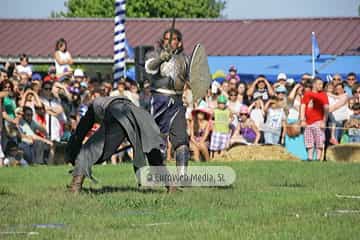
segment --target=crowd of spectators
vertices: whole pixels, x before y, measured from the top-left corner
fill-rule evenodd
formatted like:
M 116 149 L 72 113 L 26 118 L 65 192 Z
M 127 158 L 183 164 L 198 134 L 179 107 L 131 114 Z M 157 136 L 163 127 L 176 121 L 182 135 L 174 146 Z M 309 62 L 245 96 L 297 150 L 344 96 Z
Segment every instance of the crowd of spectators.
M 206 160 L 223 155 L 228 148 L 236 144 L 280 144 L 285 146 L 288 150 L 302 159 L 319 159 L 323 154 L 325 145 L 330 145 L 353 142 L 360 142 L 360 86 L 354 73 L 349 73 L 344 80 L 340 74 L 334 74 L 325 81 L 319 78 L 314 79 L 308 74 L 303 74 L 301 79 L 288 79 L 285 73 L 279 73 L 276 83 L 270 83 L 264 75 L 259 75 L 252 83 L 246 83 L 241 80 L 235 67 L 231 65 L 228 75 L 221 80 L 213 80 L 206 97 L 194 103 L 184 93 L 184 101 L 187 106 L 188 131 L 192 156 L 195 161 Z M 50 66 L 46 75 L 33 72 L 26 54 L 20 56 L 19 63 L 6 63 L 0 72 L 1 130 L 0 166 L 5 165 L 53 164 L 57 144 L 68 141 L 82 116 L 86 113 L 88 105 L 95 98 L 101 96 L 123 96 L 128 98 L 136 105 L 150 112 L 151 91 L 150 82 L 144 81 L 141 90 L 136 80 L 122 79 L 114 89 L 111 79 L 90 79 L 82 69 L 72 69 L 73 61 L 65 40 L 60 38 L 56 44 L 54 55 L 54 65 Z M 114 163 L 118 163 L 118 155 L 110 159 Z M 171 158 L 171 147 L 166 157 Z M 91 132 L 97 131 L 96 124 Z

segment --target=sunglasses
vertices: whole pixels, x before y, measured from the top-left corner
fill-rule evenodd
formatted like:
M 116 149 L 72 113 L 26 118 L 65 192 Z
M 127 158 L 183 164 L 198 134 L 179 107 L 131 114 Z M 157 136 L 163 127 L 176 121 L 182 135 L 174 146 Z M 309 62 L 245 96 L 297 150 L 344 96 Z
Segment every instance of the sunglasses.
M 228 95 L 232 97 L 233 96 L 238 96 L 235 94 L 230 94 L 232 95 Z
M 53 88 L 43 88 L 44 90 L 49 91 Z
M 339 78 L 333 78 L 333 80 L 337 81 L 341 81 L 341 79 Z
M 352 81 L 356 80 L 354 79 L 356 78 L 347 78 L 347 80 Z

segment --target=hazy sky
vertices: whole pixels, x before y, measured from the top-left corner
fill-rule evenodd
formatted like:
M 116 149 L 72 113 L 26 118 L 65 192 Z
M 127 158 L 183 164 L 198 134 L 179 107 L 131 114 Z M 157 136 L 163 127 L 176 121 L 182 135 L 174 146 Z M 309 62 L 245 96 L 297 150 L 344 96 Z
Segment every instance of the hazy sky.
M 251 18 L 275 18 L 298 17 L 323 17 L 346 16 L 358 16 L 358 8 L 360 4 L 360 0 L 227 0 L 227 6 L 223 13 L 226 18 L 234 18 L 238 19 Z M 0 0 L 0 18 L 44 18 L 49 17 L 52 11 L 56 11 L 65 10 L 64 4 L 64 0 Z

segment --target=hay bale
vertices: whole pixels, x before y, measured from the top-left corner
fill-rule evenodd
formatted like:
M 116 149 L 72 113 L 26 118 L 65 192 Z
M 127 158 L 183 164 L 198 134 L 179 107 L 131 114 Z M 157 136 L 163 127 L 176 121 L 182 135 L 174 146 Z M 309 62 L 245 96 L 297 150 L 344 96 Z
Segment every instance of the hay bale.
M 346 162 L 360 162 L 360 143 L 351 143 L 347 144 L 344 144 L 334 145 L 327 148 L 326 155 L 327 160 L 331 161 Z
M 233 161 L 266 160 L 300 160 L 288 152 L 283 146 L 277 145 L 238 145 L 229 149 L 227 153 L 223 159 L 216 159 L 218 160 L 225 161 L 223 160 Z

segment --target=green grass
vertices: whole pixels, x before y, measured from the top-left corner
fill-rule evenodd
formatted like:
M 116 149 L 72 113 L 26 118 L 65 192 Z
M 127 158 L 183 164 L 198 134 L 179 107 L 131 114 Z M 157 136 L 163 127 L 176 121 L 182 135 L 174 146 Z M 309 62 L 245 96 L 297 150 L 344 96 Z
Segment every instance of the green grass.
M 276 162 L 254 162 L 212 163 L 218 165 L 225 164 L 234 168 L 237 174 L 237 180 L 231 188 L 188 188 L 174 194 L 166 194 L 163 188 L 139 191 L 136 186 L 131 164 L 124 164 L 116 166 L 98 166 L 94 168 L 94 175 L 101 183 L 96 185 L 87 180 L 84 188 L 90 187 L 96 190 L 75 196 L 65 191 L 65 187 L 70 181 L 70 177 L 67 173 L 68 166 L 53 167 L 5 168 L 0 169 L 0 232 L 38 232 L 38 235 L 29 236 L 18 234 L 0 234 L 0 239 L 183 239 L 360 239 L 360 214 L 336 214 L 331 212 L 342 209 L 360 210 L 360 199 L 341 199 L 336 197 L 337 193 L 341 194 L 360 195 L 360 165 L 354 164 L 328 163 Z M 37 228 L 34 224 L 64 224 L 63 228 Z

